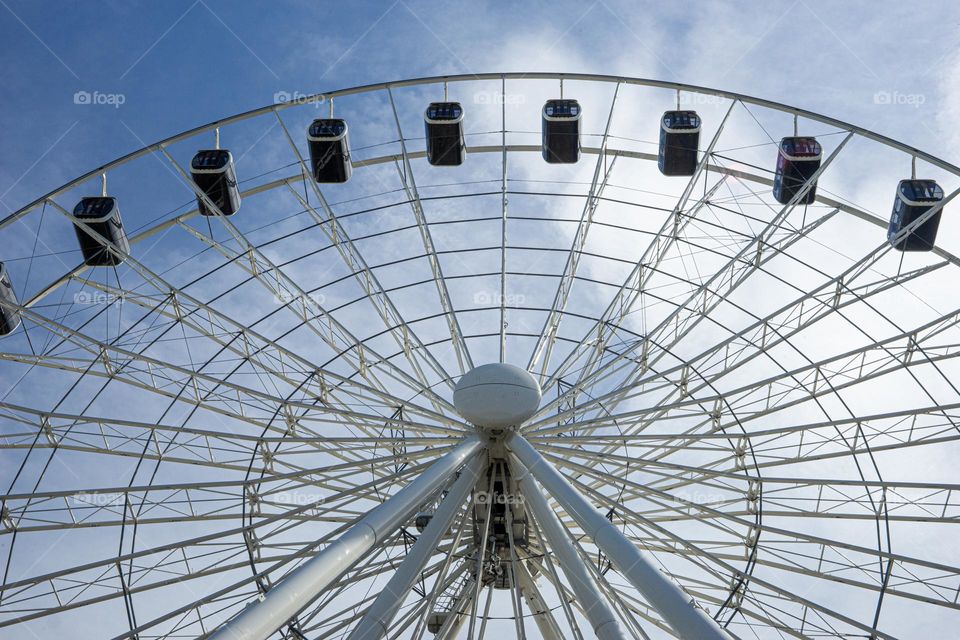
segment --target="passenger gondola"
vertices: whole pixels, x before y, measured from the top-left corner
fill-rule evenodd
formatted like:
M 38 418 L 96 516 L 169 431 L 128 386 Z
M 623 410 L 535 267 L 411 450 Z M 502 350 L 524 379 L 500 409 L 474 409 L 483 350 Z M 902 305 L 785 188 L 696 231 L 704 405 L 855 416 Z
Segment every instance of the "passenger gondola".
M 546 102 L 542 111 L 542 153 L 544 160 L 550 163 L 576 163 L 580 156 L 580 122 L 582 111 L 578 101 L 570 99 L 551 99 Z
M 663 175 L 672 176 L 690 176 L 694 174 L 698 160 L 698 150 L 701 120 L 695 111 L 678 110 L 665 112 L 661 119 L 659 143 L 658 164 L 659 169 Z
M 352 174 L 352 166 L 349 148 L 347 123 L 342 119 L 327 118 L 314 120 L 308 129 L 307 135 L 311 164 L 311 169 L 314 180 L 319 183 L 343 183 L 349 180 Z
M 778 148 L 778 156 L 774 180 L 773 193 L 776 200 L 782 204 L 787 204 L 803 187 L 806 182 L 820 167 L 822 155 L 822 147 L 814 137 L 794 137 L 783 137 Z M 816 190 L 815 180 L 804 196 L 798 200 L 796 204 L 810 204 L 814 202 Z
M 201 196 L 197 198 L 199 212 L 203 215 L 208 216 L 218 215 L 216 209 L 226 216 L 231 216 L 239 210 L 241 201 L 232 154 L 227 150 L 221 149 L 199 150 L 191 162 L 191 175 L 199 190 L 205 194 L 216 208 L 209 207 Z
M 430 164 L 436 166 L 457 166 L 463 163 L 466 149 L 463 127 L 463 110 L 459 102 L 434 102 L 429 105 L 424 114 L 427 159 Z
M 85 197 L 74 207 L 73 215 L 75 221 L 83 223 L 117 249 L 122 254 L 129 254 L 129 243 L 123 227 L 116 198 L 103 196 Z M 76 223 L 75 230 L 81 249 L 85 264 L 89 266 L 115 266 L 123 262 L 123 257 L 108 249 L 109 246 Z
M 9 273 L 4 263 L 0 262 L 0 299 L 4 303 L 0 305 L 0 336 L 5 336 L 11 334 L 17 329 L 21 321 L 19 312 L 15 307 L 19 305 L 12 283 Z
M 903 229 L 919 218 L 944 198 L 944 190 L 933 180 L 908 179 L 899 182 L 888 229 L 888 242 L 898 251 L 931 251 L 934 247 L 941 216 L 942 208 L 905 236 L 895 242 L 895 236 Z

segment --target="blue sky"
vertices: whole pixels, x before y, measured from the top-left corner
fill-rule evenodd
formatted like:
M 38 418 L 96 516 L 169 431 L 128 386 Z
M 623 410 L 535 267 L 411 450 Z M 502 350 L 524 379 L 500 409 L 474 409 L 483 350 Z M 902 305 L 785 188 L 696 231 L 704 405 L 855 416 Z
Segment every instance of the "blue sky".
M 44 2 L 0 0 L 1 69 L 5 90 L 0 109 L 4 155 L 0 167 L 0 217 L 74 177 L 151 142 L 223 117 L 272 103 L 278 95 L 307 95 L 356 85 L 423 76 L 508 71 L 570 71 L 656 78 L 736 91 L 816 111 L 875 130 L 958 163 L 960 109 L 960 5 L 946 2 L 823 2 L 813 1 L 645 3 L 618 0 L 529 2 L 426 2 L 414 0 L 337 3 L 283 1 L 258 3 L 209 0 Z M 146 203 L 124 198 L 125 219 L 133 230 L 193 199 L 189 192 L 162 193 L 174 180 L 149 157 L 135 164 L 138 171 L 157 172 Z M 236 222 L 259 242 L 305 222 L 280 217 L 297 205 L 287 193 L 274 209 L 253 199 Z M 198 272 L 206 263 L 184 233 L 137 252 L 178 283 L 178 260 L 190 260 Z M 365 122 L 356 111 L 379 103 L 355 101 L 350 138 L 357 148 L 377 141 L 389 153 L 394 133 L 392 115 L 372 114 Z M 909 167 L 890 163 L 873 183 L 846 166 L 854 195 L 888 210 L 893 184 Z M 250 181 L 259 166 L 291 165 L 290 151 L 276 129 L 268 140 L 238 164 Z M 104 465 L 101 469 L 77 467 L 91 484 L 142 479 L 148 472 Z M 400 98 L 406 136 L 417 135 L 424 95 L 417 90 Z M 243 150 L 260 134 L 261 121 L 235 125 L 225 146 Z M 36 271 L 29 283 L 23 273 L 30 246 L 17 246 L 1 257 L 19 256 L 17 286 L 32 293 L 40 285 Z M 619 112 L 627 121 L 652 122 L 663 106 L 652 102 Z M 261 309 L 253 296 L 223 303 L 242 322 Z M 330 277 L 317 259 L 289 267 L 303 280 Z M 478 238 L 438 227 L 437 238 L 447 250 Z M 470 159 L 475 175 L 499 178 L 498 158 Z M 378 260 L 404 255 L 418 244 L 390 238 Z M 377 229 L 409 222 L 410 211 L 398 209 L 375 218 Z M 631 238 L 601 237 L 598 246 L 632 256 Z M 306 254 L 319 240 L 319 232 L 290 240 L 292 255 Z M 852 240 L 852 255 L 883 241 L 882 230 L 870 229 L 872 235 Z M 914 467 L 933 477 L 932 469 L 953 475 L 955 458 L 944 452 L 942 464 Z M 370 180 L 398 181 L 391 166 L 368 169 Z M 536 124 L 538 92 L 516 111 Z M 286 116 L 291 127 L 304 125 L 314 112 L 305 107 Z M 198 285 L 201 297 L 218 294 L 228 277 L 222 279 Z M 54 219 L 53 233 L 73 247 L 72 229 Z M 517 198 L 511 212 L 531 214 L 541 203 Z M 148 423 L 163 409 L 159 403 L 134 407 Z M 549 173 L 536 158 L 536 170 L 520 174 L 535 179 L 576 173 Z M 845 220 L 830 228 L 831 248 L 844 229 L 862 229 Z M 54 466 L 53 481 L 72 483 L 75 477 Z M 586 114 L 595 132 L 605 113 L 596 109 Z M 119 169 L 111 187 L 131 190 Z M 50 261 L 43 266 L 57 277 L 67 266 Z M 368 231 L 361 215 L 350 230 L 358 236 Z M 847 336 L 834 336 L 822 348 L 837 349 Z M 926 545 L 938 553 L 953 554 L 952 545 Z M 756 130 L 743 144 L 766 143 Z M 454 216 L 437 204 L 430 216 Z M 104 543 L 113 554 L 115 539 L 100 535 Z M 38 395 L 29 387 L 19 391 L 34 401 Z M 720 117 L 704 105 L 713 127 Z M 592 170 L 592 161 L 578 165 L 581 174 Z M 82 553 L 99 558 L 94 543 Z M 606 99 L 607 86 L 591 97 Z M 607 264 L 593 267 L 606 278 Z M 741 132 L 753 122 L 735 122 Z M 459 268 L 451 257 L 447 274 Z M 410 294 L 411 309 L 422 303 Z M 280 323 L 265 330 L 281 333 Z M 866 164 L 884 160 L 863 156 Z M 570 239 L 556 234 L 564 248 Z
M 0 29 L 5 97 L 0 112 L 5 152 L 0 167 L 0 193 L 7 210 L 14 209 L 62 182 L 140 145 L 221 117 L 272 102 L 277 91 L 308 93 L 390 79 L 446 73 L 523 70 L 570 70 L 660 78 L 735 90 L 809 108 L 880 131 L 950 159 L 960 141 L 950 123 L 960 117 L 956 35 L 960 21 L 960 6 L 947 2 L 825 2 L 790 0 L 752 4 L 732 2 L 658 3 L 605 0 L 593 2 L 421 2 L 222 2 L 215 0 L 153 2 L 37 2 L 1 0 Z M 121 106 L 73 104 L 76 91 L 123 95 Z M 894 95 L 893 104 L 876 104 L 877 91 Z

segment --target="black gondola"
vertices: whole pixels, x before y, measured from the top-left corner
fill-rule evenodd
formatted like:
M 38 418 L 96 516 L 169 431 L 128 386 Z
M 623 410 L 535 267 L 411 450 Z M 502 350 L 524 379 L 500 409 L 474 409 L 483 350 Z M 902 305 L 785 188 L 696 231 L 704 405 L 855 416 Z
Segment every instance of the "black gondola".
M 308 129 L 307 135 L 313 178 L 317 183 L 344 183 L 352 176 L 352 169 L 348 139 L 348 128 L 346 122 L 341 119 L 315 119 Z
M 463 163 L 466 149 L 463 127 L 463 110 L 459 102 L 434 102 L 429 105 L 424 114 L 427 159 L 430 164 L 436 166 L 457 166 Z
M 239 211 L 241 200 L 232 155 L 228 150 L 218 149 L 198 151 L 191 163 L 191 172 L 192 178 L 198 187 L 223 215 L 230 216 Z M 199 212 L 203 215 L 210 216 L 217 215 L 216 210 L 209 207 L 199 195 L 197 199 Z
M 773 190 L 774 196 L 779 203 L 786 204 L 800 191 L 805 183 L 820 167 L 822 156 L 822 147 L 814 137 L 784 137 L 779 146 Z M 803 198 L 798 199 L 797 204 L 810 204 L 814 202 L 816 193 L 816 182 L 815 180 Z
M 8 271 L 4 263 L 0 262 L 0 297 L 4 304 L 0 305 L 0 336 L 8 335 L 14 332 L 20 324 L 21 321 L 19 311 L 13 308 L 8 307 L 7 305 L 19 305 Z
M 695 111 L 666 111 L 662 116 L 659 141 L 658 166 L 662 174 L 669 176 L 690 176 L 694 174 L 698 160 L 698 150 L 701 120 Z
M 550 163 L 576 163 L 580 156 L 580 120 L 582 112 L 580 105 L 576 100 L 568 99 L 553 99 L 546 102 L 542 111 L 542 153 L 544 160 Z
M 931 251 L 934 247 L 941 216 L 942 208 L 928 219 L 895 243 L 894 238 L 898 232 L 916 220 L 944 198 L 944 190 L 933 180 L 908 179 L 899 182 L 888 229 L 888 242 L 896 249 L 902 251 Z
M 129 254 L 129 243 L 123 228 L 116 197 L 83 197 L 74 209 L 73 216 L 76 221 L 80 221 L 111 243 L 123 254 Z M 122 262 L 123 258 L 110 251 L 102 241 L 75 224 L 75 230 L 85 262 L 89 266 L 116 266 Z

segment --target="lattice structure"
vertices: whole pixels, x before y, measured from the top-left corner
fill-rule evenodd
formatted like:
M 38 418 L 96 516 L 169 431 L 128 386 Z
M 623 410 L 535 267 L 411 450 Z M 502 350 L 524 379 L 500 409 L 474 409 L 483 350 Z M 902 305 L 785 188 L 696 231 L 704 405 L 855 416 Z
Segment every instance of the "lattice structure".
M 210 637 L 365 638 L 617 638 L 948 637 L 957 627 L 960 567 L 952 528 L 960 516 L 954 459 L 960 432 L 960 348 L 956 205 L 960 168 L 895 141 L 833 118 L 735 93 L 635 78 L 541 73 L 424 78 L 339 90 L 226 118 L 150 145 L 71 181 L 0 221 L 4 268 L 16 300 L 0 297 L 4 318 L 20 322 L 0 339 L 0 545 L 0 636 Z M 539 410 L 514 431 L 479 433 L 456 412 L 452 391 L 463 374 L 491 361 L 510 363 L 530 372 L 544 394 Z M 934 178 L 944 193 L 905 234 L 943 212 L 935 248 L 901 253 L 888 242 L 887 227 L 899 180 Z M 315 182 L 305 132 L 333 99 L 349 127 L 351 178 L 340 185 Z M 82 197 L 103 194 L 117 198 L 129 247 L 106 243 L 115 266 L 87 266 L 74 229 L 99 237 L 71 212 Z M 692 176 L 664 176 L 657 167 L 660 119 L 679 102 L 703 121 Z M 433 166 L 425 155 L 423 108 L 441 98 L 462 104 L 465 153 L 459 166 Z M 190 157 L 213 144 L 214 132 L 232 154 L 242 206 L 224 216 L 191 176 Z M 578 101 L 578 163 L 544 163 L 541 105 L 560 96 Z M 820 163 L 784 202 L 773 193 L 780 140 L 799 131 L 822 145 Z

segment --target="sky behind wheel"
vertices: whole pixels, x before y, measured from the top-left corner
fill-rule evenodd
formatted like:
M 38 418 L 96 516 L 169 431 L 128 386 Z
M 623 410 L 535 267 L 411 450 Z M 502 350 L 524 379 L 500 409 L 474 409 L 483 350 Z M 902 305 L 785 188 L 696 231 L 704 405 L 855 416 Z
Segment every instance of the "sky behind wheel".
M 442 83 L 378 89 L 334 99 L 333 114 L 348 119 L 356 172 L 347 186 L 319 186 L 349 243 L 331 244 L 321 193 L 297 177 L 309 121 L 330 115 L 330 100 L 295 105 L 221 127 L 221 142 L 235 157 L 242 190 L 254 189 L 229 221 L 187 216 L 197 201 L 178 173 L 197 149 L 214 147 L 214 131 L 205 130 L 107 172 L 129 235 L 145 234 L 119 269 L 99 267 L 58 282 L 81 258 L 64 211 L 102 188 L 96 175 L 0 230 L 15 291 L 25 301 L 57 282 L 0 348 L 5 425 L 0 478 L 17 526 L 2 528 L 6 620 L 28 611 L 36 620 L 0 630 L 0 637 L 45 636 L 68 625 L 91 637 L 112 637 L 238 582 L 203 612 L 217 623 L 253 596 L 251 567 L 263 568 L 359 517 L 468 430 L 451 408 L 452 383 L 471 366 L 503 359 L 530 370 L 544 387 L 544 403 L 523 434 L 636 540 L 741 637 L 776 637 L 768 621 L 782 618 L 800 634 L 865 633 L 855 622 L 900 637 L 941 636 L 955 626 L 960 559 L 953 548 L 955 386 L 957 222 L 945 214 L 935 253 L 879 255 L 897 180 L 911 177 L 910 154 L 847 132 L 837 123 L 800 118 L 799 133 L 819 136 L 827 164 L 817 190 L 823 201 L 784 212 L 768 193 L 777 140 L 794 132 L 790 113 L 720 96 L 582 78 L 565 81 L 563 92 L 583 104 L 583 155 L 577 165 L 550 167 L 540 158 L 540 107 L 561 92 L 556 77 L 471 78 L 491 71 L 593 73 L 675 81 L 747 94 L 838 118 L 955 163 L 960 94 L 955 35 L 960 15 L 952 5 L 858 7 L 809 2 L 769 3 L 761 12 L 719 3 L 637 9 L 632 3 L 359 3 L 346 7 L 283 2 L 268 13 L 249 3 L 67 4 L 56 12 L 6 0 L 0 10 L 7 92 L 0 198 L 7 214 L 87 171 L 157 140 L 272 102 L 297 103 L 318 92 L 415 77 L 457 73 L 448 97 L 464 104 L 468 152 L 462 167 L 430 168 L 423 156 L 423 108 L 446 98 Z M 659 175 L 654 158 L 659 114 L 677 106 L 698 110 L 704 121 L 701 149 L 716 135 L 714 165 L 688 197 L 690 217 L 660 256 L 644 254 L 687 182 Z M 266 545 L 234 535 L 192 546 L 183 559 L 156 553 L 114 568 L 75 569 L 80 564 L 223 531 L 274 516 Z M 310 636 L 339 633 L 327 618 L 376 593 L 378 582 L 356 575 L 350 587 L 303 617 Z M 641 253 L 653 267 L 643 295 L 612 306 Z M 196 635 L 211 628 L 189 615 L 160 621 L 150 633 Z M 513 634 L 510 591 L 497 593 L 490 633 Z M 580 251 L 574 253 L 588 189 L 604 191 Z M 388 568 L 412 540 L 398 539 L 365 561 L 370 571 Z M 917 170 L 952 193 L 960 184 L 951 171 L 920 159 Z M 729 594 L 731 569 L 750 573 L 749 590 Z M 557 315 L 558 284 L 571 268 L 577 276 Z M 755 539 L 759 480 L 763 478 L 764 534 Z M 194 571 L 202 577 L 163 589 L 157 582 Z M 178 324 L 170 287 L 193 314 Z M 70 575 L 30 582 L 68 567 L 89 589 L 78 590 Z M 586 539 L 582 550 L 603 569 L 605 557 Z M 878 450 L 844 454 L 869 435 Z M 502 183 L 503 141 L 511 145 L 507 183 Z M 317 452 L 310 440 L 342 436 L 342 452 L 332 440 Z M 567 611 L 553 593 L 546 596 L 559 620 Z M 614 570 L 610 590 L 631 593 Z M 812 300 L 778 315 L 807 291 Z M 572 395 L 570 385 L 585 378 L 590 388 Z M 117 347 L 98 359 L 97 340 Z M 560 316 L 557 339 L 542 330 Z M 361 476 L 357 460 L 380 465 Z M 743 335 L 765 346 L 758 356 Z

